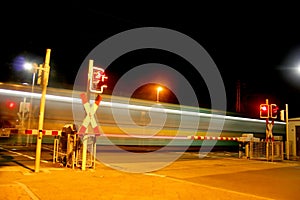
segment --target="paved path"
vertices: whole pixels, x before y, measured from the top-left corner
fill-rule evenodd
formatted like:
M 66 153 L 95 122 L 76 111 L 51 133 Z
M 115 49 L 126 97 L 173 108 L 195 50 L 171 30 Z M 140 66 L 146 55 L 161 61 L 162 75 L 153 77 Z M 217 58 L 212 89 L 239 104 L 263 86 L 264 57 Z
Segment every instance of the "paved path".
M 186 153 L 184 158 L 180 159 L 168 166 L 159 170 L 147 173 L 130 173 L 114 169 L 99 162 L 96 165 L 96 170 L 88 168 L 85 172 L 78 168 L 74 169 L 67 168 L 51 163 L 42 163 L 40 172 L 36 173 L 19 165 L 15 166 L 0 166 L 0 199 L 56 199 L 70 199 L 74 200 L 79 199 L 110 199 L 114 200 L 121 199 L 168 199 L 172 200 L 183 199 L 263 199 L 300 199 L 298 194 L 300 182 L 300 162 L 296 161 L 270 162 L 241 159 L 223 156 L 209 157 L 202 159 L 197 158 L 197 154 Z M 34 167 L 34 161 L 30 164 Z M 138 163 L 128 163 L 133 165 Z

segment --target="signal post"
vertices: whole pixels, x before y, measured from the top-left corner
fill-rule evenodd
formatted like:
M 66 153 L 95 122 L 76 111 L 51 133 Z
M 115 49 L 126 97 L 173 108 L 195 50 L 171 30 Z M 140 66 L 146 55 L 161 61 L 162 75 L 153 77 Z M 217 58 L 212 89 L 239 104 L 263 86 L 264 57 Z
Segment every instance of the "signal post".
M 41 83 L 42 89 L 42 93 L 40 103 L 39 122 L 38 127 L 37 142 L 36 151 L 35 168 L 35 172 L 39 172 L 40 164 L 41 150 L 42 136 L 44 119 L 44 115 L 46 96 L 46 92 L 48 83 L 50 68 L 49 64 L 50 62 L 50 55 L 51 49 L 47 49 L 46 52 L 45 61 L 42 67 L 37 69 L 42 70 Z
M 96 135 L 96 134 L 100 134 L 100 131 L 95 118 L 94 116 L 102 98 L 99 94 L 103 93 L 104 89 L 107 88 L 106 81 L 108 78 L 105 74 L 103 69 L 99 67 L 95 67 L 93 63 L 93 60 L 89 60 L 87 85 L 86 94 L 85 93 L 81 94 L 82 103 L 86 112 L 86 116 L 82 123 L 82 124 L 79 129 L 78 133 L 83 135 L 82 140 L 83 145 L 82 154 L 82 160 L 81 169 L 84 170 L 86 169 L 87 146 L 88 135 L 89 131 L 89 125 L 91 125 L 93 133 Z M 90 105 L 90 93 L 94 93 L 98 95 L 97 96 L 93 104 L 94 105 Z
M 268 142 L 269 139 L 272 139 L 272 142 L 274 139 L 272 131 L 274 124 L 274 119 L 276 119 L 278 114 L 279 107 L 275 104 L 271 104 L 269 105 L 268 99 L 266 99 L 266 103 L 262 104 L 260 104 L 260 118 L 265 119 L 266 119 L 266 141 Z M 288 160 L 289 158 L 289 145 L 288 126 L 288 105 L 286 104 L 285 106 L 285 110 L 281 110 L 280 113 L 280 118 L 282 121 L 286 121 L 286 156 Z M 270 117 L 272 120 L 272 122 L 270 124 L 269 121 Z
M 260 104 L 260 118 L 266 119 L 266 141 L 268 142 L 269 139 L 274 140 L 273 133 L 274 119 L 278 118 L 277 117 L 278 110 L 278 106 L 275 104 L 270 104 L 270 106 L 267 98 L 265 104 Z M 270 124 L 269 121 L 270 117 L 272 120 L 272 122 Z

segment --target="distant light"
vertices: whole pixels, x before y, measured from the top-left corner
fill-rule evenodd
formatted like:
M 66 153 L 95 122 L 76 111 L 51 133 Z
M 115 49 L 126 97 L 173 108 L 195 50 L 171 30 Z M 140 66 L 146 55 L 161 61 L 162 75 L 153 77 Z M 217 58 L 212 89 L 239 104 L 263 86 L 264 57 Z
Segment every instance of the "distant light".
M 262 110 L 265 111 L 267 110 L 267 107 L 266 106 L 262 106 Z
M 298 66 L 297 64 L 296 71 L 299 75 L 300 73 L 300 63 Z
M 31 63 L 25 62 L 27 63 L 24 63 L 23 67 L 24 65 L 24 69 L 28 70 L 32 70 L 33 68 L 33 64 Z
M 6 104 L 7 108 L 11 110 L 13 110 L 16 106 L 16 102 L 8 100 L 7 99 Z
M 158 88 L 157 86 L 157 91 L 159 91 L 159 92 L 163 90 L 163 88 L 159 86 Z
M 14 108 L 15 107 L 15 103 L 14 102 L 10 102 L 8 105 L 9 108 Z

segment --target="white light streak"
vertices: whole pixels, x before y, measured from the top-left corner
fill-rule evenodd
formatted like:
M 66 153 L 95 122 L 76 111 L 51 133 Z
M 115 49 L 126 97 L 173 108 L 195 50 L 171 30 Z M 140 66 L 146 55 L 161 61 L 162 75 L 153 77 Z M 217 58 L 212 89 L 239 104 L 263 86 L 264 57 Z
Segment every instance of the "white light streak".
M 174 114 L 190 116 L 198 117 L 217 118 L 231 120 L 239 121 L 252 122 L 266 123 L 265 120 L 246 118 L 231 116 L 227 116 L 218 114 L 214 114 L 197 112 L 187 111 L 174 109 L 160 108 L 148 106 L 136 105 L 128 104 L 113 102 L 101 101 L 101 106 L 114 108 L 118 108 L 134 110 L 148 111 L 155 112 L 160 112 L 170 114 Z M 40 98 L 41 94 L 34 93 L 21 91 L 2 89 L 0 89 L 0 94 L 15 96 L 22 97 L 27 97 Z M 81 99 L 80 98 L 76 98 L 60 96 L 47 94 L 46 96 L 46 100 L 57 101 L 61 102 L 74 103 L 81 103 Z M 274 123 L 279 124 L 285 124 L 285 122 L 279 122 L 277 121 Z

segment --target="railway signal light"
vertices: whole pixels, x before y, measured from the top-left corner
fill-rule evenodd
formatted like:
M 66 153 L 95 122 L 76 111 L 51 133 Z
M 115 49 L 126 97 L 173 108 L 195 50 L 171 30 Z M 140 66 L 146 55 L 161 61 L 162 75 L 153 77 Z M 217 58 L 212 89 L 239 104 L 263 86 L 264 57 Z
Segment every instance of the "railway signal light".
M 260 104 L 260 118 L 269 118 L 269 105 L 267 104 Z
M 16 102 L 8 100 L 6 102 L 6 107 L 10 110 L 12 110 L 16 108 Z
M 90 84 L 90 91 L 96 93 L 102 93 L 105 88 L 107 88 L 107 84 L 106 84 L 108 77 L 105 75 L 104 70 L 104 69 L 97 67 L 92 67 L 90 76 L 91 77 Z
M 270 117 L 274 119 L 278 118 L 277 117 L 278 111 L 279 109 L 277 105 L 275 104 L 271 104 L 270 107 Z

